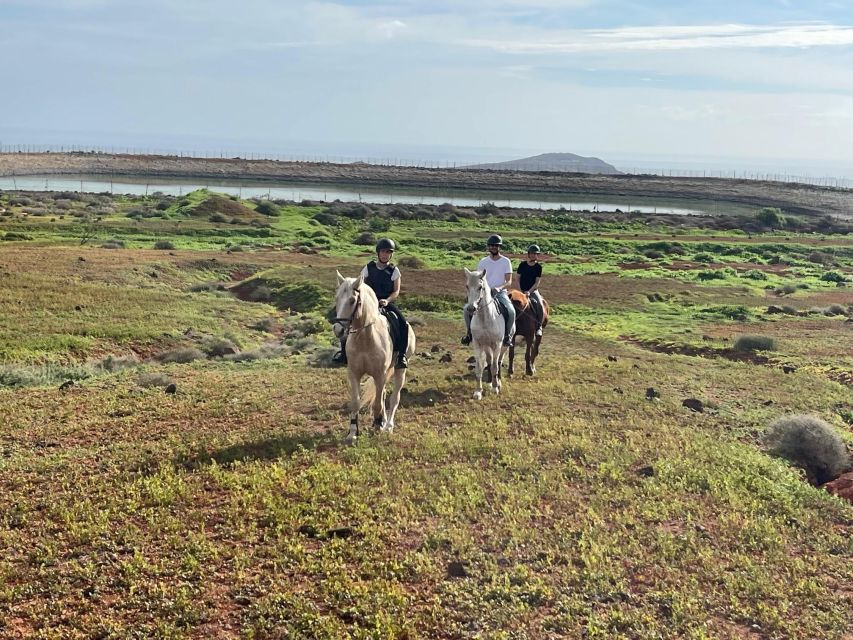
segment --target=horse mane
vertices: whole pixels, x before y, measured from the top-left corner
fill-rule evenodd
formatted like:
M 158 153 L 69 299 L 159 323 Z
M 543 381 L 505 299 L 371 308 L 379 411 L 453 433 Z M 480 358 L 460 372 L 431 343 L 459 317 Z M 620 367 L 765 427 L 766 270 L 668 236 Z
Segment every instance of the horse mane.
M 358 311 L 356 315 L 356 319 L 360 320 L 362 327 L 366 326 L 371 323 L 375 322 L 380 318 L 380 314 L 378 300 L 375 293 L 371 287 L 363 281 L 358 290 L 361 300 Z M 356 284 L 354 279 L 352 284 Z
M 526 309 L 529 305 L 529 297 L 519 290 L 513 289 L 507 292 L 512 303 L 516 306 L 518 310 L 522 310 Z

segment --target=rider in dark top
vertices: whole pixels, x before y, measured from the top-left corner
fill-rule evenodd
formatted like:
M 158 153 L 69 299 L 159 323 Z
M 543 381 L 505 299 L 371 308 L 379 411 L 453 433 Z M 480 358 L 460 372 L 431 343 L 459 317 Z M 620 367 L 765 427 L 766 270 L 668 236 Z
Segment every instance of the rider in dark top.
M 367 285 L 371 287 L 376 294 L 380 306 L 386 314 L 390 312 L 396 314 L 400 322 L 399 343 L 394 345 L 397 352 L 397 359 L 395 363 L 395 368 L 408 368 L 408 362 L 406 354 L 408 344 L 408 326 L 402 312 L 393 302 L 399 295 L 401 280 L 401 270 L 389 261 L 396 248 L 394 241 L 389 239 L 381 239 L 376 246 L 377 259 L 371 261 L 362 270 L 361 275 Z M 341 341 L 341 350 L 332 358 L 335 362 L 346 364 L 346 336 Z
M 536 336 L 542 336 L 542 324 L 544 316 L 544 311 L 543 300 L 538 290 L 542 274 L 542 266 L 537 259 L 542 249 L 537 245 L 533 244 L 528 247 L 528 255 L 527 260 L 520 263 L 516 271 L 518 275 L 518 288 L 528 296 L 537 323 Z

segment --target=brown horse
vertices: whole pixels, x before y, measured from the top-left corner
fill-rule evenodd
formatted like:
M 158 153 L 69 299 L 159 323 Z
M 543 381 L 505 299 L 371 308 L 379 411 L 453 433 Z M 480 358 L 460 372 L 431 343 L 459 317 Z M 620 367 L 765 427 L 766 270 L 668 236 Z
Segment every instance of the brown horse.
M 509 294 L 516 311 L 516 320 L 515 324 L 516 330 L 513 340 L 513 345 L 509 350 L 508 376 L 512 376 L 514 371 L 513 366 L 514 359 L 515 341 L 520 335 L 526 342 L 525 360 L 526 364 L 525 374 L 531 376 L 535 374 L 535 361 L 538 355 L 542 336 L 536 336 L 536 318 L 527 296 L 519 290 L 511 290 Z M 547 302 L 543 300 L 543 320 L 542 325 L 543 329 L 547 326 L 550 312 L 550 308 Z

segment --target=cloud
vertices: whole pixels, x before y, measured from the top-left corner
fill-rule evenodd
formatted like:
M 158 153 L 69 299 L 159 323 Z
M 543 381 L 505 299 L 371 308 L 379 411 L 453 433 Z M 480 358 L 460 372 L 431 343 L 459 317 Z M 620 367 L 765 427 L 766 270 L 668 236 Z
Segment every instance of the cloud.
M 821 24 L 755 26 L 749 25 L 729 24 L 725 25 L 636 27 L 565 32 L 560 38 L 544 39 L 537 37 L 524 40 L 488 39 L 464 39 L 460 43 L 472 47 L 483 47 L 506 53 L 523 54 L 587 53 L 605 52 L 664 51 L 695 49 L 794 48 L 803 48 L 853 45 L 853 27 Z

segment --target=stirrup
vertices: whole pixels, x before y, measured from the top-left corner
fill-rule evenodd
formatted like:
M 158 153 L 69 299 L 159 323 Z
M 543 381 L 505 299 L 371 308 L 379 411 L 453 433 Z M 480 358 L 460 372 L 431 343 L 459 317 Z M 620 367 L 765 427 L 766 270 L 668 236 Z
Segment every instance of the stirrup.
M 395 366 L 395 369 L 404 369 L 408 368 L 408 360 L 405 354 L 400 354 L 397 359 Z
M 468 345 L 472 342 L 472 338 L 471 334 L 468 334 L 462 338 L 460 342 L 464 345 Z
M 505 336 L 503 341 L 503 345 L 508 347 L 512 347 L 513 345 L 513 337 L 511 336 Z
M 342 364 L 347 364 L 347 359 L 346 354 L 344 350 L 340 350 L 333 355 L 331 359 L 333 363 Z

